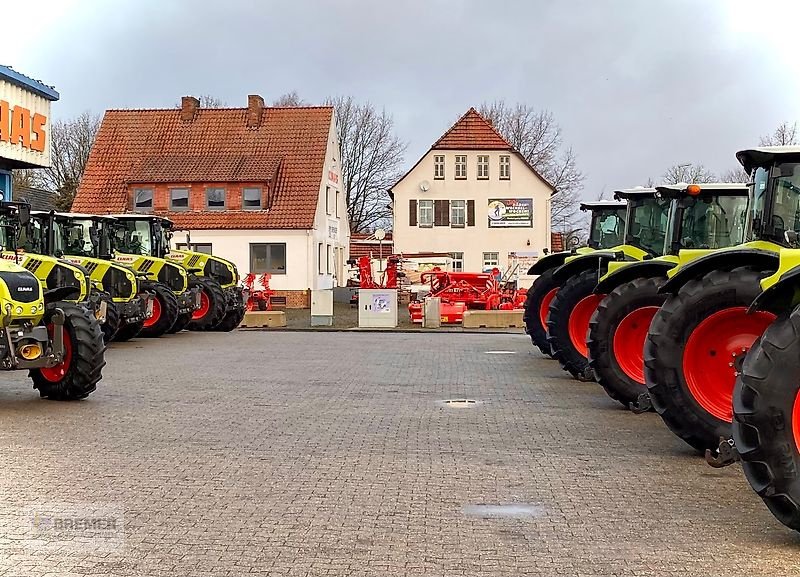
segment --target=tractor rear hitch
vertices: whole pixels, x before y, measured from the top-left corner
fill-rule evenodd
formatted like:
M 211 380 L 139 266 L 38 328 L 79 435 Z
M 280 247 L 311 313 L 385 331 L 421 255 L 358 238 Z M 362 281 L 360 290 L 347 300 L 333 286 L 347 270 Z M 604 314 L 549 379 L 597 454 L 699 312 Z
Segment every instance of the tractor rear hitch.
M 722 468 L 733 464 L 740 461 L 740 456 L 735 446 L 734 440 L 721 437 L 719 441 L 719 446 L 715 455 L 710 448 L 705 450 L 705 460 L 711 467 L 718 468 Z
M 651 411 L 653 408 L 652 402 L 649 393 L 640 393 L 636 401 L 629 403 L 629 408 L 632 413 L 636 414 L 640 414 Z

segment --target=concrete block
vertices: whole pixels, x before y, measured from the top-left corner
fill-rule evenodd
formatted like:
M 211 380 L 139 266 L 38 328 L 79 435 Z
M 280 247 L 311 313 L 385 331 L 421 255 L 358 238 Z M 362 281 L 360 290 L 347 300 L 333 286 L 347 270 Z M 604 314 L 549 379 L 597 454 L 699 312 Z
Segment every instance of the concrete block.
M 278 327 L 287 327 L 286 314 L 282 311 L 247 311 L 243 320 L 240 326 L 246 328 L 267 327 L 271 328 Z
M 462 326 L 465 328 L 520 328 L 524 326 L 523 317 L 524 310 L 492 310 L 488 311 L 474 310 L 469 310 L 464 313 Z

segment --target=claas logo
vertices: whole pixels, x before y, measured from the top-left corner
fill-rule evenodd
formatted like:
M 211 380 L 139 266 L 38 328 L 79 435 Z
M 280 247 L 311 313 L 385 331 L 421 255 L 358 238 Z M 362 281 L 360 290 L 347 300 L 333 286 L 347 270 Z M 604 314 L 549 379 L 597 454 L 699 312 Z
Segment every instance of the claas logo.
M 6 101 L 0 99 L 0 142 L 5 142 L 15 145 L 19 145 L 32 151 L 45 152 L 46 140 L 45 128 L 47 121 L 47 117 L 38 113 L 33 113 L 28 109 L 21 106 L 12 106 Z

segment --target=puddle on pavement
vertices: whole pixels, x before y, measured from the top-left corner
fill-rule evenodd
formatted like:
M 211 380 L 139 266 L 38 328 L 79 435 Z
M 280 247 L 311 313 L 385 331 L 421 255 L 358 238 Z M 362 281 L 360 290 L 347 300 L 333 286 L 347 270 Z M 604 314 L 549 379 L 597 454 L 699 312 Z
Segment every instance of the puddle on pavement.
M 531 518 L 543 516 L 545 512 L 545 508 L 540 505 L 516 503 L 517 504 L 493 505 L 481 504 L 464 506 L 461 511 L 468 516 L 486 518 Z

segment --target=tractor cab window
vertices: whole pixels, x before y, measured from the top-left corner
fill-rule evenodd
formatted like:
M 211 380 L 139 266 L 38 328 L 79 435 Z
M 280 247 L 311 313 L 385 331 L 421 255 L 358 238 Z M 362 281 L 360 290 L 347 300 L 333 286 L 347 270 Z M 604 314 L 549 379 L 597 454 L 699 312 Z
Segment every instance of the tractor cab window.
M 17 245 L 25 251 L 35 253 L 45 253 L 44 241 L 44 237 L 41 220 L 34 218 L 25 226 L 21 228 Z
M 0 218 L 0 249 L 9 251 L 16 249 L 15 237 L 16 233 L 16 219 L 7 215 L 2 215 Z
M 745 234 L 748 198 L 744 196 L 722 196 L 702 197 L 682 198 L 681 205 L 682 211 L 680 227 L 677 237 L 679 246 L 672 248 L 683 249 L 716 249 L 740 244 L 745 241 Z
M 640 248 L 654 255 L 659 255 L 663 253 L 667 226 L 669 209 L 671 201 L 667 199 L 652 197 L 641 198 L 641 199 L 629 199 L 630 220 L 627 230 L 626 239 L 627 243 Z
M 162 224 L 153 227 L 153 235 L 155 255 L 163 258 L 170 250 L 170 242 L 172 238 L 172 231 Z
M 620 244 L 624 233 L 624 218 L 617 209 L 609 209 L 600 211 L 593 215 L 589 245 L 594 248 L 609 248 Z
M 771 230 L 774 238 L 782 240 L 786 231 L 800 232 L 800 163 L 786 163 L 777 165 L 780 175 L 775 180 L 773 191 L 773 202 L 771 223 L 767 223 Z
M 116 227 L 114 243 L 116 249 L 123 253 L 142 255 L 152 255 L 152 240 L 149 222 L 143 221 L 122 219 Z
M 83 220 L 75 220 L 66 222 L 61 225 L 64 237 L 64 253 L 69 255 L 93 257 L 96 253 L 95 248 L 98 241 L 92 221 L 88 219 Z

